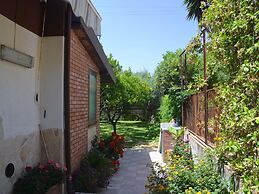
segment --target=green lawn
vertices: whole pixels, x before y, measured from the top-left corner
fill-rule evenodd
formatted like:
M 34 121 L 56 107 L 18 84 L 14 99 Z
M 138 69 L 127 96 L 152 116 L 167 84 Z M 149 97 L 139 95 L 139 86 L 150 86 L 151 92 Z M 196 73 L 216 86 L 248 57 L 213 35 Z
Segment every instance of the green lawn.
M 158 141 L 158 138 L 153 139 L 148 136 L 148 128 L 149 124 L 141 121 L 119 121 L 117 124 L 117 134 L 122 135 L 125 137 L 126 145 L 126 147 L 131 147 L 143 145 L 156 146 Z M 101 129 L 100 136 L 105 139 L 108 136 L 110 136 L 113 130 L 111 125 L 105 122 L 101 122 Z

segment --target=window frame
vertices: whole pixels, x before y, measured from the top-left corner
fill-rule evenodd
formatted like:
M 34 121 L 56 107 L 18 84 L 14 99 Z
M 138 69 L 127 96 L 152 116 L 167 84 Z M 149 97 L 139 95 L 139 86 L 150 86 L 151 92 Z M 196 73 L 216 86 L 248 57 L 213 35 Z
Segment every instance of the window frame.
M 88 77 L 88 126 L 92 126 L 97 124 L 97 72 L 96 72 L 93 70 L 89 68 Z M 96 83 L 95 84 L 95 115 L 94 119 L 91 120 L 90 117 L 90 110 L 91 102 L 90 104 L 91 96 L 91 89 L 90 78 L 92 74 L 95 78 Z

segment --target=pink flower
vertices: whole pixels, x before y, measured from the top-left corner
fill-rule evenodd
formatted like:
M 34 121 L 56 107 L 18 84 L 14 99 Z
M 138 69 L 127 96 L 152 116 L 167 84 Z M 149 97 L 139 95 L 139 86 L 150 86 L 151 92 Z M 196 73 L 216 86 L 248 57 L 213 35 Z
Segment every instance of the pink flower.
M 44 165 L 40 164 L 39 163 L 38 167 L 41 171 L 42 170 L 44 169 Z
M 67 172 L 67 168 L 68 167 L 64 166 L 64 172 Z
M 48 160 L 48 164 L 53 164 L 54 162 L 52 160 Z
M 55 167 L 58 169 L 62 168 L 60 167 L 62 166 L 58 163 L 55 163 Z
M 25 168 L 26 172 L 30 172 L 32 169 L 32 167 L 30 166 L 26 166 Z

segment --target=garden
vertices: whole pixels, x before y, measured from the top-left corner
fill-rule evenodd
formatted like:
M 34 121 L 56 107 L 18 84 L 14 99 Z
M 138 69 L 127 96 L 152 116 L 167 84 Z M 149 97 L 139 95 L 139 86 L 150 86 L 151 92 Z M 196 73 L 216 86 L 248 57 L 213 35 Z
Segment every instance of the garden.
M 121 156 L 123 157 L 125 147 L 130 148 L 143 145 L 152 146 L 157 145 L 158 139 L 160 122 L 168 122 L 174 119 L 181 124 L 182 106 L 189 96 L 208 89 L 214 89 L 217 94 L 215 105 L 220 113 L 216 122 L 220 129 L 215 138 L 216 145 L 210 149 L 195 163 L 189 143 L 184 141 L 182 137 L 175 136 L 176 142 L 172 151 L 167 153 L 166 165 L 162 166 L 157 164 L 153 166 L 146 187 L 150 194 L 222 194 L 237 193 L 254 194 L 259 193 L 259 73 L 259 46 L 258 37 L 259 21 L 258 2 L 253 0 L 241 0 L 237 1 L 229 0 L 220 1 L 216 0 L 201 1 L 185 0 L 185 4 L 189 13 L 188 18 L 198 19 L 199 33 L 190 41 L 185 50 L 179 49 L 173 52 L 169 51 L 164 54 L 153 75 L 146 71 L 140 72 L 132 72 L 130 68 L 124 71 L 118 60 L 111 55 L 108 56 L 109 62 L 112 66 L 116 76 L 116 84 L 110 85 L 105 83 L 101 87 L 101 129 L 100 138 L 95 139 L 92 150 L 82 159 L 80 168 L 73 173 L 73 184 L 76 191 L 81 192 L 97 192 L 109 184 L 109 178 L 119 169 Z M 47 192 L 51 187 L 64 181 L 66 168 L 57 163 L 50 161 L 46 164 L 40 164 L 35 167 L 26 167 L 24 175 L 15 183 L 14 194 L 42 194 Z M 231 167 L 232 181 L 225 180 L 222 171 L 224 166 Z M 184 58 L 179 57 L 184 53 Z M 206 55 L 206 64 L 204 59 Z M 234 185 L 238 182 L 238 186 Z
M 219 1 L 215 0 L 201 1 L 186 0 L 185 4 L 189 13 L 188 17 L 191 19 L 198 19 L 199 29 L 197 36 L 193 38 L 187 46 L 185 50 L 178 50 L 175 52 L 169 52 L 164 55 L 164 62 L 159 65 L 157 71 L 160 75 L 156 78 L 161 81 L 159 87 L 164 95 L 162 98 L 168 106 L 167 113 L 174 115 L 180 113 L 182 105 L 189 96 L 208 89 L 212 89 L 216 91 L 217 95 L 215 102 L 219 116 L 216 121 L 220 130 L 216 135 L 215 139 L 217 145 L 213 150 L 213 157 L 209 154 L 204 156 L 205 158 L 196 164 L 188 163 L 188 157 L 178 153 L 180 145 L 176 145 L 165 168 L 158 168 L 151 178 L 148 187 L 151 193 L 243 193 L 252 194 L 259 192 L 259 165 L 258 161 L 259 139 L 259 100 L 258 102 L 259 91 L 258 24 L 259 24 L 258 13 L 258 3 L 255 1 L 248 1 L 244 0 L 236 1 L 229 0 Z M 224 171 L 224 166 L 228 166 L 231 170 L 232 175 L 227 187 L 222 182 L 222 176 L 221 172 Z M 180 166 L 175 167 L 176 163 Z
M 92 193 L 98 193 L 109 184 L 109 179 L 112 175 L 118 171 L 120 164 L 119 159 L 123 157 L 124 151 L 124 137 L 113 132 L 109 136 L 104 139 L 98 140 L 97 136 L 92 142 L 92 148 L 82 159 L 80 163 L 80 167 L 74 171 L 72 177 L 73 189 L 75 192 Z M 35 167 L 27 166 L 24 173 L 21 178 L 18 179 L 14 185 L 13 194 L 52 194 L 61 193 L 61 184 L 65 182 L 66 172 L 67 170 L 65 166 L 64 167 L 59 163 L 50 160 L 45 164 L 39 164 Z
M 163 166 L 157 163 L 154 164 L 151 168 L 151 173 L 148 178 L 148 182 L 146 186 L 150 194 L 213 194 L 226 194 L 230 193 L 230 188 L 227 181 L 222 177 L 218 170 L 215 159 L 214 154 L 212 150 L 208 151 L 201 157 L 199 159 L 197 163 L 194 162 L 192 152 L 188 141 L 184 141 L 181 135 L 180 136 L 174 135 L 175 140 L 175 144 L 172 151 L 167 152 L 166 160 L 166 164 Z M 183 135 L 183 131 L 178 133 Z

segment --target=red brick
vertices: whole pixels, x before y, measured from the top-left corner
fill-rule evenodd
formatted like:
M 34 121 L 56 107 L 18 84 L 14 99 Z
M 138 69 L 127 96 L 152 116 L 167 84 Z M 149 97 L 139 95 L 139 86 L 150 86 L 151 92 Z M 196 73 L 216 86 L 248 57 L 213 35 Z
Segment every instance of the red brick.
M 87 151 L 88 139 L 88 78 L 89 68 L 97 73 L 97 116 L 96 114 L 97 122 L 97 130 L 99 131 L 100 93 L 100 76 L 98 67 L 92 59 L 87 51 L 81 43 L 75 33 L 71 30 L 71 39 L 70 62 L 70 108 L 70 143 L 71 154 L 70 158 L 72 166 L 72 171 L 79 167 L 80 160 Z

